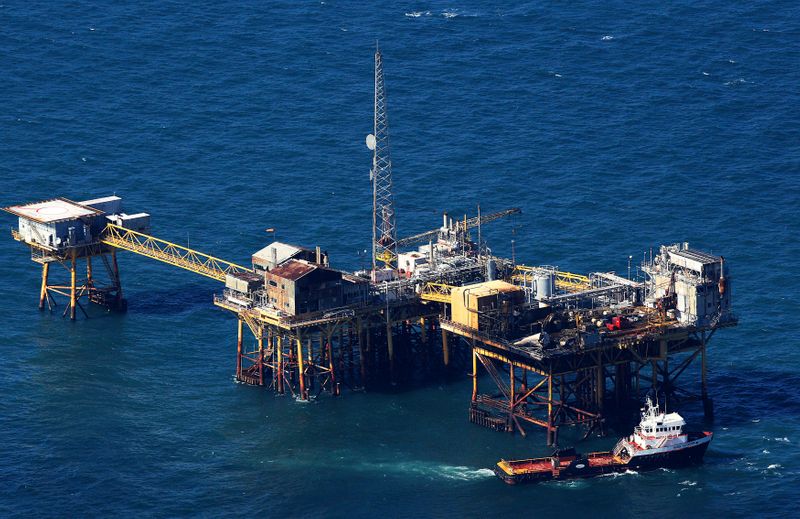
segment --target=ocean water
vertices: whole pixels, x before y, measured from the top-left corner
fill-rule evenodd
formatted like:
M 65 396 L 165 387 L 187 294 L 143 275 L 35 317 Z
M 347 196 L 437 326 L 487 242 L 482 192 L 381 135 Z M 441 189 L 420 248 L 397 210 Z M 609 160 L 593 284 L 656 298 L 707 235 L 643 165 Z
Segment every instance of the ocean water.
M 704 424 L 697 410 L 686 411 L 691 422 L 717 433 L 702 467 L 515 488 L 503 485 L 487 470 L 501 457 L 544 455 L 542 432 L 523 440 L 468 424 L 469 383 L 464 378 L 391 393 L 362 393 L 304 403 L 234 382 L 235 321 L 211 305 L 217 283 L 127 253 L 119 256 L 129 312 L 73 322 L 37 310 L 39 271 L 7 233 L 16 221 L 5 215 L 0 260 L 0 516 L 110 516 L 471 517 L 484 516 L 785 516 L 795 512 L 800 480 L 800 346 L 798 335 L 800 200 L 800 10 L 796 2 L 604 2 L 497 5 L 491 2 L 196 2 L 5 2 L 0 7 L 0 57 L 3 99 L 0 115 L 0 205 L 61 196 L 77 200 L 114 193 L 123 196 L 128 210 L 151 212 L 154 234 L 242 263 L 269 240 L 263 229 L 275 227 L 278 239 L 326 248 L 336 267 L 357 269 L 370 237 L 370 155 L 363 142 L 372 125 L 372 65 L 376 39 L 384 52 L 399 233 L 405 235 L 435 227 L 443 209 L 455 215 L 519 206 L 524 214 L 483 229 L 495 251 L 521 260 L 579 272 L 604 269 L 625 272 L 628 256 L 677 240 L 724 255 L 730 263 L 738 328 L 718 332 L 709 350 L 710 389 L 717 408 L 714 423 Z M 608 448 L 614 438 L 588 440 L 580 448 Z

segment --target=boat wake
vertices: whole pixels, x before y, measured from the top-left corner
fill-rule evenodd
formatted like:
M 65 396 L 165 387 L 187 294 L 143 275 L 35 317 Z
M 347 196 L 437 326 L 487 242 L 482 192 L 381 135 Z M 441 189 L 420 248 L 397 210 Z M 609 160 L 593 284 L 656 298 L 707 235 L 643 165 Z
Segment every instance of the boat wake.
M 431 479 L 442 479 L 460 481 L 470 481 L 490 478 L 494 477 L 494 473 L 491 469 L 485 468 L 473 468 L 465 466 L 460 466 L 442 465 L 433 463 L 416 461 L 415 462 L 365 464 L 361 466 L 362 470 L 383 472 L 385 474 L 412 474 L 419 477 L 425 477 Z

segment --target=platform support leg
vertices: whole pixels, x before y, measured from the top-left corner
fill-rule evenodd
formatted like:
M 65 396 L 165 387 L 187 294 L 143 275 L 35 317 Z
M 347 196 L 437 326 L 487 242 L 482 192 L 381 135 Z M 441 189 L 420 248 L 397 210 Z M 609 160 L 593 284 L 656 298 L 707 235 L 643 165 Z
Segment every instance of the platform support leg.
M 553 447 L 555 440 L 553 422 L 553 387 L 552 372 L 547 375 L 548 392 L 547 413 L 547 437 L 546 441 L 548 447 Z
M 87 270 L 86 268 L 87 277 L 86 286 L 90 291 L 93 287 L 93 277 L 92 260 L 91 256 L 86 256 L 86 264 Z
M 472 372 L 471 374 L 473 386 L 472 389 L 472 403 L 476 403 L 478 394 L 478 387 L 477 366 L 478 360 L 477 353 L 474 348 L 474 342 L 473 340 L 472 359 Z
M 241 381 L 242 369 L 242 363 L 243 341 L 243 323 L 242 319 L 238 319 L 237 332 L 237 350 L 236 367 L 236 371 L 235 375 L 236 379 Z
M 328 333 L 326 336 L 326 342 L 325 346 L 329 364 L 330 388 L 332 395 L 337 396 L 339 395 L 339 390 L 336 376 L 335 361 L 333 354 L 332 341 L 332 334 Z M 341 340 L 338 347 L 342 348 Z
M 442 336 L 443 362 L 446 370 L 449 366 L 450 362 L 450 351 L 448 341 L 448 332 L 442 328 L 441 332 Z
M 263 331 L 262 329 L 257 341 L 258 345 L 257 359 L 258 381 L 259 386 L 264 386 L 264 364 Z
M 76 294 L 77 290 L 76 283 L 76 256 L 74 252 L 71 261 L 71 265 L 70 272 L 71 276 L 70 295 L 70 319 L 74 321 L 76 318 L 77 296 Z
M 515 368 L 513 364 L 509 364 L 509 380 L 510 384 L 509 403 L 509 422 L 511 425 L 513 431 L 514 425 L 515 420 L 514 416 L 516 396 L 516 387 Z
M 280 394 L 284 394 L 284 368 L 283 351 L 282 335 L 278 335 L 277 338 L 276 352 L 277 358 L 277 389 Z
M 43 311 L 45 303 L 48 298 L 48 285 L 49 271 L 50 263 L 44 263 L 42 270 L 42 280 L 40 294 L 39 309 Z
M 303 400 L 308 400 L 308 394 L 306 390 L 304 361 L 303 356 L 303 351 L 302 340 L 299 336 L 296 340 L 297 355 L 298 371 L 299 378 L 300 398 Z

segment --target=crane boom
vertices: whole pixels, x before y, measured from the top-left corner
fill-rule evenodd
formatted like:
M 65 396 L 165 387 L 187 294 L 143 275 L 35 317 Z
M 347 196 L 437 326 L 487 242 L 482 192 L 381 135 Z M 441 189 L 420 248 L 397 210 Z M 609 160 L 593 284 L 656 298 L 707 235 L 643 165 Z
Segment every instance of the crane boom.
M 470 229 L 514 214 L 521 213 L 521 208 L 511 208 L 505 210 L 485 215 L 473 217 L 466 220 L 466 229 Z M 406 246 L 427 241 L 436 238 L 441 229 L 435 229 L 397 240 L 397 246 Z M 464 226 L 464 222 L 457 222 L 458 229 Z

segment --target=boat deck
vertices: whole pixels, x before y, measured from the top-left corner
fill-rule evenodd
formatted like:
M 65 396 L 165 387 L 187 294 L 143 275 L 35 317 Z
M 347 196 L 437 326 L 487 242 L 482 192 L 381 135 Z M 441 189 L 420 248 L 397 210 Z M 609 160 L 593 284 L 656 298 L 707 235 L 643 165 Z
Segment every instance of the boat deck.
M 508 461 L 503 460 L 496 465 L 510 476 L 537 473 L 557 473 L 568 468 L 577 458 L 576 456 L 561 457 L 557 467 L 553 468 L 553 458 L 550 457 Z M 584 458 L 588 463 L 589 467 L 600 467 L 625 464 L 625 460 L 608 452 L 598 452 L 589 454 Z

